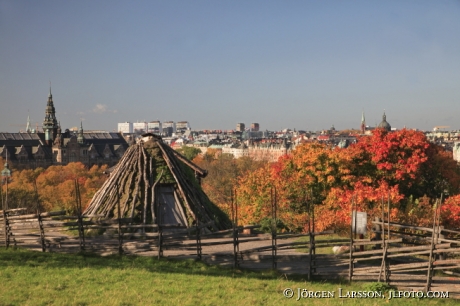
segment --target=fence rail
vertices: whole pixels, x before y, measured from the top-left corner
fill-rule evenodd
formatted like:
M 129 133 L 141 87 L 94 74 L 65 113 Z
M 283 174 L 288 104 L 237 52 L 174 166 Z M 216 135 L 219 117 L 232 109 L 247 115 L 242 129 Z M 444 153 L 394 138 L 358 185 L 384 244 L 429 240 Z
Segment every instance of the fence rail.
M 266 269 L 275 268 L 284 272 L 304 273 L 310 277 L 324 278 L 343 277 L 351 280 L 382 281 L 400 288 L 423 290 L 449 290 L 460 297 L 460 281 L 458 277 L 448 279 L 433 275 L 433 271 L 440 270 L 454 276 L 460 271 L 460 231 L 448 230 L 439 226 L 431 228 L 386 222 L 378 219 L 372 221 L 374 228 L 374 239 L 329 238 L 320 236 L 333 234 L 333 231 L 301 234 L 250 234 L 257 226 L 237 226 L 233 229 L 217 232 L 211 232 L 207 229 L 211 224 L 207 223 L 188 228 L 172 225 L 140 224 L 129 218 L 111 219 L 101 219 L 101 216 L 68 216 L 65 211 L 24 214 L 25 210 L 13 209 L 0 212 L 0 236 L 5 247 L 20 246 L 43 251 L 56 252 L 90 251 L 102 254 L 142 254 L 158 256 L 197 257 L 210 263 L 215 263 L 237 267 L 246 267 L 256 269 Z M 339 246 L 341 250 L 338 255 L 325 254 L 319 250 L 330 249 L 334 246 Z

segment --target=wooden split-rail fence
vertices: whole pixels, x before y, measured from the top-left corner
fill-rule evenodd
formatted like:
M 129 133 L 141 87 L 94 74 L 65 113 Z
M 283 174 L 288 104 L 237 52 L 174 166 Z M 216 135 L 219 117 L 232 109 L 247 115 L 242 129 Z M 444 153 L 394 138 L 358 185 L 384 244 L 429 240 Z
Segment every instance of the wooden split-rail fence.
M 401 289 L 431 291 L 449 291 L 451 297 L 460 297 L 460 231 L 445 229 L 441 226 L 431 228 L 391 223 L 377 219 L 373 221 L 373 239 L 330 238 L 330 232 L 299 234 L 279 233 L 263 234 L 254 232 L 257 226 L 235 226 L 230 230 L 215 232 L 207 230 L 210 224 L 202 224 L 189 228 L 168 225 L 140 224 L 128 218 L 112 219 L 102 219 L 101 216 L 67 215 L 65 211 L 47 212 L 32 214 L 25 214 L 25 209 L 12 209 L 0 212 L 0 235 L 5 247 L 21 247 L 51 252 L 95 252 L 103 255 L 112 254 L 135 254 L 160 257 L 197 258 L 209 263 L 254 269 L 276 269 L 284 273 L 304 274 L 310 279 L 321 278 L 325 279 L 340 278 L 352 281 L 358 280 L 387 283 Z M 331 254 L 332 246 L 340 246 L 338 254 Z

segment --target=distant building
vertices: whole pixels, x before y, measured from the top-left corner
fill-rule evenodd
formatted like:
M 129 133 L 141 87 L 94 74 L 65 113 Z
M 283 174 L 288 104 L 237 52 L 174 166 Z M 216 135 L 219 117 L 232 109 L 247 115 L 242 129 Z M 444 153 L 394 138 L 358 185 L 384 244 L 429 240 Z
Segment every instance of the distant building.
M 162 125 L 160 121 L 152 121 L 147 124 L 147 129 L 149 133 L 160 134 L 163 132 L 162 127 Z
M 133 133 L 139 134 L 143 134 L 147 132 L 147 123 L 145 122 L 135 122 L 137 123 L 133 123 Z
M 292 149 L 292 145 L 287 143 L 285 138 L 282 140 L 271 140 L 267 142 L 250 143 L 249 145 L 240 144 L 236 145 L 227 145 L 222 147 L 222 154 L 232 154 L 235 159 L 243 157 L 250 157 L 255 160 L 265 160 L 270 162 L 274 162 L 278 160 L 280 156 L 284 155 L 289 154 Z
M 386 120 L 386 115 L 384 111 L 382 118 L 382 122 L 378 125 L 378 129 L 379 128 L 383 129 L 387 131 L 391 131 L 391 126 Z
M 189 125 L 188 121 L 180 121 L 176 123 L 176 131 L 179 132 L 184 133 L 185 131 L 190 129 L 190 125 Z
M 460 162 L 460 143 L 459 141 L 455 141 L 457 142 L 454 142 L 453 149 L 453 159 L 457 161 L 459 164 Z
M 251 123 L 251 131 L 255 131 L 255 132 L 259 131 L 259 123 Z
M 237 123 L 236 127 L 236 131 L 241 132 L 243 132 L 245 129 L 245 124 L 243 123 Z
M 9 160 L 18 168 L 27 168 L 46 167 L 52 165 L 62 165 L 72 162 L 81 162 L 88 166 L 107 164 L 110 166 L 115 165 L 120 159 L 128 147 L 128 144 L 123 137 L 121 133 L 110 133 L 106 132 L 94 133 L 84 133 L 82 123 L 77 133 L 73 133 L 67 130 L 62 134 L 60 124 L 57 122 L 55 109 L 50 88 L 43 126 L 43 133 L 0 133 L 0 156 Z
M 167 121 L 163 122 L 163 130 L 170 128 L 172 129 L 168 130 L 169 131 L 173 131 L 170 133 L 175 133 L 176 131 L 176 125 L 174 121 Z
M 122 133 L 125 134 L 132 134 L 133 132 L 133 123 L 129 122 L 126 122 L 122 123 L 118 123 L 118 127 L 117 131 Z

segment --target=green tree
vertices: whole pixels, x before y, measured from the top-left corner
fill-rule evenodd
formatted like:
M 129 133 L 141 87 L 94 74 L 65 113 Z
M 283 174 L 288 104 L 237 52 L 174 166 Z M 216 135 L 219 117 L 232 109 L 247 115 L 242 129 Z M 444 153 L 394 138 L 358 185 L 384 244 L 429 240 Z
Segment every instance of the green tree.
M 197 148 L 183 145 L 180 149 L 177 149 L 177 151 L 186 157 L 190 161 L 194 159 L 197 155 L 201 154 L 201 150 Z

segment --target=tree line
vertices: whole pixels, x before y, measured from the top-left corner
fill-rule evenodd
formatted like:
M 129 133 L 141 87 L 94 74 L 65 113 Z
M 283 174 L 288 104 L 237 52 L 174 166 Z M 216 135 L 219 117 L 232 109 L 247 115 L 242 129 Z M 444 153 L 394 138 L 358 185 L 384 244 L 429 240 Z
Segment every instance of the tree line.
M 212 201 L 230 216 L 232 202 L 238 203 L 240 224 L 263 224 L 271 219 L 271 203 L 276 199 L 278 210 L 278 226 L 287 231 L 306 231 L 314 211 L 316 230 L 347 230 L 350 223 L 351 204 L 358 210 L 367 212 L 370 218 L 382 217 L 382 203 L 391 205 L 390 218 L 396 222 L 423 225 L 431 225 L 433 210 L 442 193 L 441 221 L 447 228 L 460 228 L 460 168 L 450 152 L 439 146 L 428 141 L 423 133 L 405 129 L 393 132 L 376 129 L 371 136 L 358 137 L 358 142 L 345 148 L 314 142 L 310 142 L 299 145 L 289 154 L 281 157 L 277 162 L 255 161 L 248 157 L 234 159 L 232 155 L 222 154 L 220 150 L 209 149 L 203 154 L 196 148 L 182 147 L 181 152 L 199 166 L 208 170 L 208 175 L 202 182 L 202 187 Z M 65 166 L 55 166 L 30 170 L 14 171 L 8 187 L 9 208 L 26 207 L 33 211 L 39 205 L 42 210 L 50 211 L 60 209 L 73 210 L 75 206 L 74 180 L 78 180 L 83 205 L 87 205 L 96 191 L 101 187 L 106 178 L 103 172 L 107 166 L 87 168 L 82 163 L 71 163 Z

